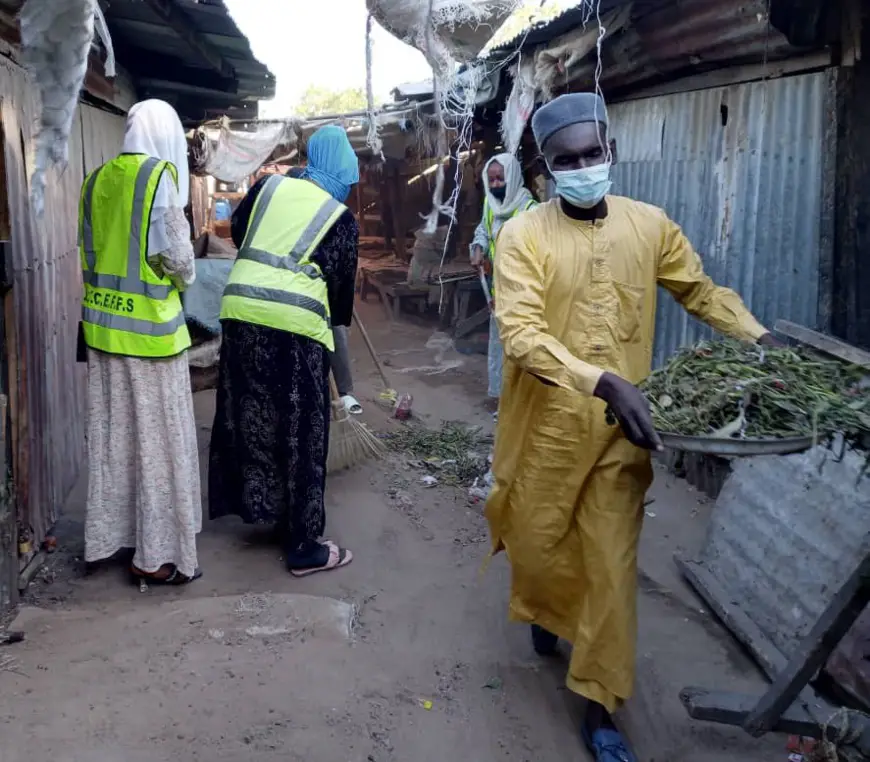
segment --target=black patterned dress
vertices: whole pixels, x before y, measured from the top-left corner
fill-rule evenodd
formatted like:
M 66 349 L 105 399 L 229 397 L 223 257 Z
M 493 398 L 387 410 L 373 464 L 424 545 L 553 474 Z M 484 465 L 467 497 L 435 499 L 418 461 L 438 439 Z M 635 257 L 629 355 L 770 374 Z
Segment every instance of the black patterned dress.
M 211 441 L 209 472 L 209 512 L 211 520 L 234 514 L 249 524 L 274 524 L 281 528 L 288 551 L 298 555 L 317 541 L 325 532 L 324 494 L 330 417 L 329 362 L 327 348 L 318 342 L 289 332 L 235 321 L 224 321 L 215 418 Z M 332 324 L 349 326 L 352 318 L 359 228 L 349 210 L 335 224 L 312 256 L 326 277 Z M 238 248 L 242 244 L 253 205 L 265 179 L 253 186 L 232 217 L 232 238 Z

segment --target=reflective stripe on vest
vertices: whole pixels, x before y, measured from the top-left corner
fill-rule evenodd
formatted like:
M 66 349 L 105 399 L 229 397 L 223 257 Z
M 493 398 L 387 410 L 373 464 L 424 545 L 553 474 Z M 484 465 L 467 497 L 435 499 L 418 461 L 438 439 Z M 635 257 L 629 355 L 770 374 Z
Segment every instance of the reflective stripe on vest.
M 80 242 L 84 287 L 83 318 L 85 341 L 89 347 L 114 354 L 141 357 L 171 357 L 190 347 L 190 340 L 178 292 L 169 279 L 155 274 L 146 261 L 151 212 L 159 183 L 164 172 L 168 171 L 177 183 L 177 172 L 171 164 L 143 155 L 121 155 L 90 174 L 85 180 L 80 205 Z
M 494 261 L 495 249 L 496 242 L 493 236 L 494 213 L 488 202 L 485 202 L 484 217 L 486 230 L 489 241 L 489 248 L 488 252 L 491 261 Z M 519 208 L 512 213 L 511 218 L 516 217 L 520 212 L 529 210 L 537 205 L 537 201 L 531 198 L 523 208 Z
M 223 295 L 221 318 L 252 323 L 290 332 L 313 339 L 325 345 L 330 351 L 334 349 L 326 283 L 319 266 L 309 259 L 346 208 L 331 196 L 310 182 L 275 175 L 267 180 L 257 197 L 244 240 Z

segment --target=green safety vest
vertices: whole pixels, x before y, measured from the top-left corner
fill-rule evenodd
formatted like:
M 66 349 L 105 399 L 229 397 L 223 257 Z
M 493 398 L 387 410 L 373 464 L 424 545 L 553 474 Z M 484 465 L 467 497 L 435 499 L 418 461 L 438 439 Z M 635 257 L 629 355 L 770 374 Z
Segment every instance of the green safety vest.
M 191 343 L 178 291 L 168 277 L 158 277 L 147 261 L 150 220 L 157 189 L 163 173 L 168 171 L 177 186 L 177 170 L 171 163 L 141 154 L 122 154 L 89 174 L 84 181 L 79 210 L 79 247 L 83 272 L 84 293 L 82 314 L 85 344 L 90 348 L 113 354 L 149 358 L 173 357 L 190 347 Z
M 493 234 L 494 214 L 492 209 L 486 200 L 484 208 L 484 221 L 489 243 L 488 255 L 492 266 L 494 267 L 496 244 Z M 537 205 L 537 201 L 531 198 L 525 206 L 514 211 L 510 218 L 516 217 L 521 212 L 529 210 Z M 494 296 L 494 285 L 490 276 L 489 283 L 490 297 Z
M 310 257 L 347 208 L 310 181 L 273 175 L 266 181 L 256 199 L 245 238 L 223 294 L 220 318 L 270 327 L 313 339 L 334 350 L 326 282 L 319 266 Z
M 484 220 L 489 242 L 489 255 L 490 261 L 494 263 L 495 249 L 495 242 L 493 234 L 494 212 L 486 200 L 484 211 Z M 517 216 L 521 212 L 526 211 L 537 205 L 537 201 L 530 199 L 525 206 L 514 211 L 510 218 Z

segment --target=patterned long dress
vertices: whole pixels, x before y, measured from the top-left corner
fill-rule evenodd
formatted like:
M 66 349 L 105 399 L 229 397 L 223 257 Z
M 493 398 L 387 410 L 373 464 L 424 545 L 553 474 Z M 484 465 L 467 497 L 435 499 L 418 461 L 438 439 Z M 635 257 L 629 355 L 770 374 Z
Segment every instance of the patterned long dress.
M 321 343 L 288 332 L 235 321 L 224 321 L 215 419 L 211 442 L 209 473 L 209 513 L 211 520 L 234 514 L 249 524 L 274 524 L 281 530 L 288 548 L 297 550 L 317 541 L 325 532 L 324 496 L 331 401 L 328 388 L 329 353 Z M 335 224 L 312 256 L 326 277 L 332 324 L 349 326 L 352 319 L 359 227 L 349 210 Z M 264 181 L 258 182 L 238 207 L 232 219 L 232 236 L 237 246 L 241 247 L 255 200 Z
M 193 575 L 197 567 L 196 537 L 203 523 L 197 440 L 187 352 L 164 360 L 124 357 L 88 350 L 88 417 L 87 446 L 89 479 L 85 532 L 85 559 L 91 563 L 108 559 L 123 549 L 135 549 L 133 564 L 140 570 L 151 574 L 172 563 L 187 578 Z M 195 280 L 194 252 L 190 242 L 189 225 L 180 208 L 154 208 L 149 235 L 149 262 L 156 271 L 164 273 L 181 289 Z

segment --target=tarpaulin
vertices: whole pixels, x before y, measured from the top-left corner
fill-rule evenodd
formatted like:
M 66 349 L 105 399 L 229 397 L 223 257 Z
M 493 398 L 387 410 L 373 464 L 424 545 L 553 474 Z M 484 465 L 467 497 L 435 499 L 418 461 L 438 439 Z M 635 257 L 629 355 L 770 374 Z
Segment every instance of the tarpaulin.
M 182 294 L 184 311 L 187 321 L 191 322 L 214 335 L 221 335 L 220 315 L 221 299 L 235 260 L 227 259 L 197 259 L 195 263 L 196 267 L 196 282 Z

